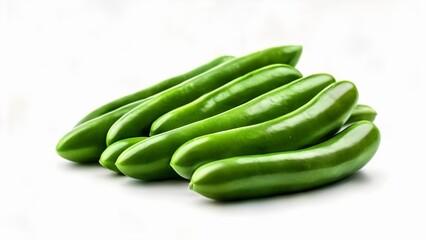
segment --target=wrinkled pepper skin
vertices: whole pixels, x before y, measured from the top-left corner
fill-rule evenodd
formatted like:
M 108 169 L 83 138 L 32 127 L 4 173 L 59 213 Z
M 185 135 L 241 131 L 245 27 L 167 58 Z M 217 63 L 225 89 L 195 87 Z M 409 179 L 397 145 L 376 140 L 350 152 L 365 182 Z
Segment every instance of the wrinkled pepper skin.
M 254 125 L 206 135 L 194 139 L 182 145 L 174 154 L 170 163 L 173 169 L 184 178 L 189 179 L 197 168 L 206 163 L 217 160 L 242 155 L 260 154 L 291 150 L 295 150 L 316 144 L 338 131 L 348 119 L 356 105 L 358 97 L 358 92 L 355 85 L 348 81 L 340 81 L 326 88 L 305 105 L 294 111 L 281 117 L 268 121 Z
M 166 90 L 154 96 L 144 104 L 133 109 L 122 117 L 112 126 L 107 135 L 107 143 L 108 145 L 125 138 L 148 135 L 152 124 L 155 120 L 164 114 L 172 110 L 191 102 L 201 96 L 235 79 L 259 68 L 269 65 L 279 63 L 295 66 L 301 54 L 302 50 L 302 46 L 279 46 L 281 47 L 270 48 L 241 57 L 232 60 L 214 68 L 179 85 Z
M 121 172 L 128 176 L 139 179 L 146 180 L 159 180 L 179 177 L 169 164 L 173 153 L 184 143 L 194 138 L 207 134 L 250 125 L 256 124 L 276 118 L 286 114 L 300 107 L 309 101 L 325 88 L 336 81 L 331 75 L 325 74 L 315 74 L 295 81 L 275 89 L 239 106 L 217 115 L 158 135 L 153 136 L 144 141 L 134 145 L 122 153 L 117 160 L 116 165 Z
M 77 126 L 83 123 L 109 112 L 128 104 L 154 95 L 165 90 L 181 83 L 187 80 L 211 69 L 223 63 L 231 60 L 236 57 L 230 56 L 221 56 L 188 72 L 182 74 L 162 81 L 154 85 L 129 95 L 120 98 L 110 102 L 94 110 L 87 115 L 77 123 Z
M 346 124 L 350 124 L 358 121 L 365 120 L 372 122 L 374 121 L 377 115 L 377 112 L 371 107 L 367 105 L 362 104 L 358 104 L 352 113 Z
M 93 163 L 98 162 L 102 153 L 106 148 L 106 136 L 109 129 L 120 117 L 138 105 L 144 103 L 148 99 L 143 99 L 124 106 L 93 119 L 79 125 L 63 136 L 57 144 L 56 149 L 57 153 L 62 157 L 71 161 L 82 163 Z
M 107 147 L 104 151 L 100 157 L 99 162 L 102 166 L 115 172 L 121 174 L 121 173 L 116 166 L 115 163 L 119 155 L 125 150 L 131 146 L 148 138 L 146 137 L 133 137 L 135 138 L 130 138 L 121 140 Z
M 256 97 L 276 88 L 302 77 L 301 73 L 291 66 L 282 64 L 273 64 L 251 72 L 224 85 L 209 93 L 203 95 L 197 99 L 183 106 L 169 112 L 163 115 L 152 124 L 150 135 L 155 135 L 213 116 L 226 111 L 242 104 Z
M 333 137 L 317 145 L 304 149 L 299 150 L 258 155 L 238 156 L 208 163 L 198 168 L 192 176 L 190 184 L 191 189 L 206 197 L 217 200 L 237 200 L 269 196 L 306 190 L 322 186 L 340 180 L 353 174 L 367 164 L 375 154 L 380 144 L 380 133 L 378 128 L 372 123 L 368 121 L 359 121 Z

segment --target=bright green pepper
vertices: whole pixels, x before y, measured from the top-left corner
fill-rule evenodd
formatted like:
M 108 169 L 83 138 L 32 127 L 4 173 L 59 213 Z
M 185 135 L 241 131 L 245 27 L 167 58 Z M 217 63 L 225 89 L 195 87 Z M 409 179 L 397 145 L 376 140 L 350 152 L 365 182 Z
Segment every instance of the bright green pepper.
M 221 56 L 188 72 L 182 74 L 162 81 L 154 85 L 129 95 L 120 98 L 110 102 L 94 110 L 87 115 L 77 123 L 77 126 L 83 123 L 109 112 L 128 104 L 154 95 L 165 90 L 181 83 L 200 74 L 209 70 L 223 63 L 231 60 L 236 57 L 230 56 Z
M 87 163 L 98 162 L 99 158 L 106 147 L 106 136 L 109 129 L 113 124 L 116 121 L 122 116 L 138 105 L 145 102 L 150 99 L 152 95 L 167 88 L 180 83 L 188 79 L 234 58 L 230 56 L 221 56 L 191 71 L 167 80 L 165 80 L 153 86 L 135 93 L 116 100 L 101 107 L 92 112 L 80 121 L 77 126 L 61 138 L 56 147 L 57 153 L 64 158 L 73 161 L 81 163 Z
M 215 116 L 154 136 L 129 148 L 120 155 L 116 163 L 117 168 L 126 175 L 134 178 L 146 180 L 159 180 L 178 176 L 170 166 L 169 163 L 173 154 L 179 146 L 194 138 L 207 134 L 260 123 L 286 114 L 300 107 L 309 101 L 322 90 L 326 87 L 335 82 L 335 80 L 331 75 L 325 74 L 316 74 L 292 82 L 262 95 L 246 103 Z
M 211 162 L 201 166 L 193 174 L 190 184 L 191 189 L 207 197 L 218 200 L 232 200 L 254 198 L 306 190 L 322 186 L 337 181 L 353 174 L 369 162 L 378 149 L 380 141 L 380 132 L 374 124 L 368 121 L 359 121 L 335 136 L 319 144 L 309 148 L 292 151 L 256 155 L 240 156 Z
M 111 170 L 117 173 L 121 173 L 116 166 L 115 163 L 119 155 L 125 150 L 131 146 L 148 138 L 146 137 L 133 137 L 135 138 L 124 139 L 114 143 L 106 148 L 100 157 L 99 162 L 102 166 Z
M 138 136 L 143 136 L 149 134 L 152 123 L 158 118 L 167 112 L 191 102 L 204 94 L 209 92 L 223 85 L 232 80 L 259 68 L 269 65 L 279 63 L 294 65 L 296 64 L 301 54 L 302 46 L 279 46 L 281 47 L 270 48 L 241 57 L 235 59 L 214 68 L 209 71 L 179 85 L 158 94 L 144 104 L 137 107 L 118 120 L 110 129 L 107 136 L 107 145 L 111 144 L 121 139 Z
M 219 114 L 242 104 L 256 97 L 276 88 L 302 77 L 301 73 L 291 66 L 282 64 L 273 64 L 253 71 L 222 86 L 209 93 L 203 95 L 192 102 L 171 111 L 158 118 L 152 125 L 150 135 L 155 135 L 164 132 Z
M 61 138 L 56 147 L 57 153 L 62 157 L 69 160 L 80 163 L 91 163 L 98 162 L 102 153 L 106 148 L 106 136 L 109 129 L 119 118 L 132 109 L 140 104 L 142 104 L 148 100 L 143 98 L 142 100 L 136 101 L 102 115 L 96 118 L 92 119 L 77 126 Z
M 116 142 L 108 147 L 102 154 L 100 158 L 100 162 L 103 166 L 112 170 L 118 173 L 122 173 L 118 169 L 115 164 L 120 154 L 130 147 L 141 141 L 146 139 L 146 137 L 134 137 L 136 138 L 124 139 Z M 352 124 L 355 122 L 363 120 L 373 121 L 375 112 L 372 108 L 365 105 L 357 105 L 351 115 L 349 119 L 346 121 L 345 126 Z M 151 150 L 155 148 L 152 145 Z M 169 146 L 170 149 L 170 142 L 168 142 Z M 355 121 L 353 120 L 358 119 Z
M 350 124 L 361 120 L 367 120 L 372 122 L 374 121 L 376 116 L 377 116 L 377 112 L 371 107 L 367 105 L 362 104 L 358 104 L 352 113 L 346 124 Z
M 206 135 L 191 140 L 181 146 L 174 154 L 170 163 L 173 169 L 180 175 L 185 178 L 189 179 L 197 168 L 203 164 L 216 160 L 235 156 L 267 153 L 299 149 L 311 145 L 315 144 L 339 130 L 348 119 L 356 105 L 358 97 L 358 92 L 355 85 L 348 81 L 342 81 L 331 85 L 322 91 L 310 101 L 298 109 L 281 117 L 268 121 L 254 125 Z

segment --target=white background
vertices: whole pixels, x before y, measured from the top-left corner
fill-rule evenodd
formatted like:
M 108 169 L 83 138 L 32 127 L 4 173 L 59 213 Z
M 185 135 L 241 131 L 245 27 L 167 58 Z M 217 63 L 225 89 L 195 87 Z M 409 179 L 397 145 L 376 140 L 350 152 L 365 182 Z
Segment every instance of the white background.
M 226 0 L 220 1 L 172 0 L 140 1 L 98 0 L 48 1 L 0 0 L 0 220 L 0 239 L 277 239 L 425 239 L 425 189 L 426 177 L 425 138 L 425 112 L 426 1 L 314 1 L 248 1 Z M 166 78 L 186 71 L 219 55 L 230 54 L 238 56 L 268 47 L 284 44 L 303 44 L 304 50 L 298 68 L 306 75 L 319 72 L 332 73 L 337 79 L 347 79 L 356 83 L 360 92 L 360 102 L 373 106 L 379 113 L 376 122 L 383 134 L 380 149 L 371 162 L 357 174 L 336 184 L 313 191 L 237 203 L 216 203 L 189 190 L 186 181 L 168 181 L 156 183 L 144 183 L 114 174 L 98 166 L 80 166 L 60 158 L 55 152 L 56 142 L 86 113 L 105 102 L 140 89 Z

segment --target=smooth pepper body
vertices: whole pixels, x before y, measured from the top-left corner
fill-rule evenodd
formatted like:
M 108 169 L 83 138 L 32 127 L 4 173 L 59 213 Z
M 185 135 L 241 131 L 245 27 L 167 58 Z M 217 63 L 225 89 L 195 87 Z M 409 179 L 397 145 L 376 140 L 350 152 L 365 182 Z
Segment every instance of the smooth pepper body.
M 190 71 L 162 81 L 156 84 L 149 87 L 128 95 L 112 101 L 94 110 L 88 114 L 76 124 L 79 125 L 90 120 L 109 112 L 128 104 L 154 95 L 165 90 L 181 83 L 187 80 L 213 68 L 223 63 L 231 60 L 236 57 L 230 56 L 220 56 Z
M 213 90 L 223 85 L 232 80 L 259 68 L 269 65 L 279 63 L 295 65 L 300 57 L 302 49 L 300 46 L 282 46 L 271 48 L 234 59 L 210 70 L 179 85 L 164 91 L 154 96 L 143 105 L 138 106 L 118 120 L 111 128 L 107 135 L 107 145 L 125 138 L 148 135 L 152 124 L 155 120 L 164 114 L 174 109 L 184 105 Z
M 292 82 L 268 92 L 246 103 L 222 113 L 200 121 L 160 134 L 149 137 L 148 139 L 131 147 L 122 153 L 117 160 L 116 165 L 121 172 L 128 176 L 139 179 L 148 180 L 159 180 L 178 176 L 174 170 L 169 165 L 173 153 L 184 143 L 194 138 L 207 134 L 250 125 L 256 124 L 276 118 L 288 113 L 300 107 L 309 101 L 322 90 L 336 81 L 330 74 L 315 74 Z
M 170 163 L 173 169 L 180 175 L 185 178 L 189 179 L 197 168 L 203 164 L 216 160 L 241 155 L 259 154 L 290 150 L 295 150 L 315 144 L 339 130 L 350 116 L 357 103 L 358 96 L 358 92 L 354 84 L 348 81 L 341 81 L 331 85 L 322 91 L 310 101 L 298 109 L 290 113 L 272 120 L 250 126 L 238 128 L 202 136 L 189 141 L 181 146 L 174 154 Z
M 99 162 L 102 166 L 115 172 L 120 173 L 121 173 L 118 169 L 115 164 L 118 157 L 122 152 L 131 146 L 148 138 L 146 137 L 133 137 L 135 138 L 124 139 L 117 142 L 109 146 L 105 149 L 100 157 Z
M 363 104 L 358 104 L 352 113 L 346 124 L 350 124 L 361 120 L 367 120 L 371 122 L 373 122 L 375 119 L 377 115 L 377 112 L 371 107 L 367 105 Z
M 305 149 L 267 154 L 239 156 L 207 163 L 197 169 L 191 179 L 190 188 L 206 197 L 218 200 L 233 200 L 253 198 L 300 191 L 322 186 L 344 178 L 356 172 L 369 162 L 376 152 L 380 142 L 380 133 L 378 128 L 372 123 L 368 121 L 360 121 L 347 128 L 335 136 L 317 145 Z
M 75 162 L 84 163 L 89 163 L 98 162 L 99 158 L 106 147 L 106 139 L 107 133 L 111 126 L 122 116 L 138 105 L 148 100 L 157 93 L 185 81 L 225 62 L 229 61 L 236 57 L 228 56 L 221 56 L 188 72 L 163 81 L 152 86 L 132 94 L 123 97 L 104 105 L 93 111 L 86 116 L 69 132 L 63 136 L 57 144 L 56 149 L 57 153 L 64 158 Z
M 106 148 L 106 138 L 109 128 L 122 116 L 133 108 L 140 104 L 142 104 L 148 99 L 143 99 L 132 103 L 131 103 L 83 123 L 75 127 L 61 138 L 56 147 L 56 152 L 62 157 L 69 160 L 80 163 L 91 163 L 98 162 L 102 153 Z
M 240 105 L 256 97 L 276 88 L 302 77 L 301 73 L 291 66 L 282 64 L 273 64 L 253 71 L 226 84 L 214 90 L 183 106 L 173 110 L 165 114 L 156 120 L 152 125 L 150 135 L 154 135 L 174 129 L 221 113 Z

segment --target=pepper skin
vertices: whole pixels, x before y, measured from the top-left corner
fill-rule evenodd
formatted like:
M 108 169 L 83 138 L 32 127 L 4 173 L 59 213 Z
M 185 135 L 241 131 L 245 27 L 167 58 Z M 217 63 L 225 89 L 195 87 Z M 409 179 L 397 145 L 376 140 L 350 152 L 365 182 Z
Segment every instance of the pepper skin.
M 152 125 L 150 135 L 154 135 L 174 129 L 218 114 L 233 108 L 269 91 L 302 77 L 301 73 L 291 66 L 282 64 L 273 64 L 251 72 L 220 87 L 209 93 L 203 95 L 194 101 L 165 114 L 155 121 Z
M 165 90 L 181 83 L 187 80 L 211 69 L 223 63 L 231 60 L 236 57 L 230 56 L 221 56 L 188 72 L 182 74 L 162 81 L 154 85 L 147 88 L 126 96 L 120 98 L 110 102 L 94 110 L 87 115 L 77 123 L 77 126 L 83 123 L 109 112 L 128 104 L 154 95 Z
M 326 88 L 305 105 L 294 111 L 281 117 L 268 121 L 254 125 L 206 135 L 194 139 L 182 145 L 174 154 L 170 163 L 172 167 L 178 174 L 187 179 L 191 177 L 196 168 L 208 162 L 220 159 L 243 155 L 260 154 L 300 149 L 320 142 L 325 138 L 337 132 L 343 125 L 347 121 L 356 105 L 358 97 L 358 92 L 355 85 L 348 81 L 340 81 Z
M 135 138 L 124 139 L 114 143 L 106 148 L 100 157 L 99 162 L 102 166 L 113 171 L 117 173 L 121 173 L 115 165 L 115 163 L 119 155 L 125 150 L 131 146 L 148 138 L 146 137 L 133 137 Z
M 373 122 L 375 119 L 377 115 L 377 112 L 371 107 L 367 105 L 362 104 L 358 104 L 352 113 L 345 125 L 348 124 L 349 124 L 362 120 L 367 120 L 371 122 Z
M 144 103 L 148 99 L 143 99 L 124 106 L 88 121 L 77 126 L 61 138 L 56 147 L 57 153 L 62 157 L 69 160 L 80 163 L 91 163 L 98 162 L 102 153 L 106 148 L 106 136 L 109 129 L 120 117 L 138 105 Z
M 317 145 L 304 149 L 299 150 L 258 155 L 240 156 L 211 162 L 201 166 L 193 174 L 190 184 L 191 189 L 206 197 L 217 200 L 237 200 L 261 197 L 306 190 L 322 186 L 340 180 L 353 174 L 367 164 L 372 158 L 378 149 L 380 141 L 380 133 L 378 128 L 372 123 L 368 121 L 360 121 L 347 128 L 335 136 Z
M 279 63 L 292 65 L 296 64 L 301 54 L 302 46 L 280 46 L 253 53 L 227 62 L 210 70 L 179 85 L 164 91 L 154 96 L 144 104 L 137 107 L 122 117 L 112 126 L 107 135 L 107 143 L 108 145 L 125 138 L 148 135 L 152 124 L 155 120 L 164 114 L 172 110 L 191 102 L 204 94 L 209 92 L 223 85 L 232 80 L 259 68 L 269 65 Z
M 336 81 L 331 75 L 325 74 L 315 74 L 292 82 L 262 95 L 246 103 L 215 116 L 151 137 L 146 140 L 131 147 L 122 153 L 117 160 L 116 165 L 121 172 L 128 176 L 139 179 L 146 180 L 159 180 L 179 177 L 169 164 L 173 153 L 184 143 L 194 138 L 207 134 L 250 125 L 256 124 L 276 118 L 288 113 L 300 107 L 309 101 L 325 88 Z

